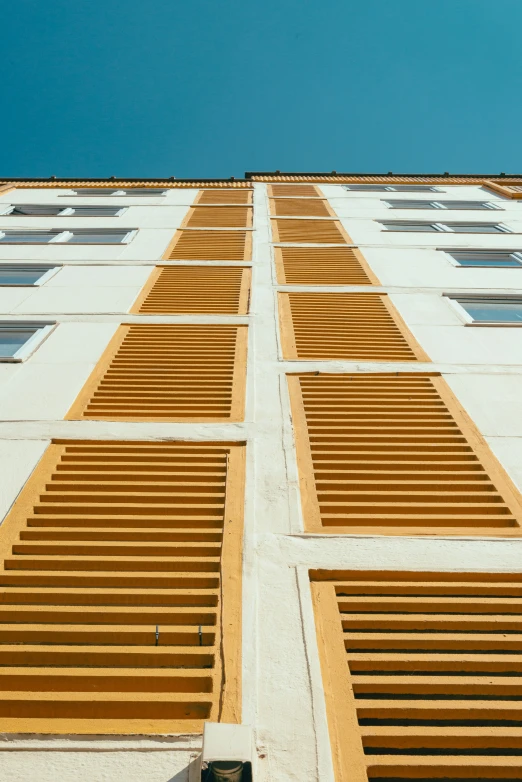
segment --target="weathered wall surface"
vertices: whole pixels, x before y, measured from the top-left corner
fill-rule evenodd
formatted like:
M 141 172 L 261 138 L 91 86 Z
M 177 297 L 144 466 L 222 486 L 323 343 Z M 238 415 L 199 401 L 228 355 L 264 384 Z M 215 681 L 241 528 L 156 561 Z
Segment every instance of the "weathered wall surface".
M 248 441 L 245 510 L 243 624 L 243 722 L 254 726 L 258 753 L 256 780 L 334 781 L 308 575 L 309 568 L 522 571 L 522 540 L 460 538 L 305 535 L 286 373 L 302 370 L 341 371 L 440 371 L 518 487 L 522 490 L 522 329 L 467 327 L 445 293 L 477 291 L 522 293 L 522 270 L 456 268 L 439 247 L 471 247 L 520 248 L 517 233 L 504 235 L 406 234 L 382 232 L 376 219 L 434 219 L 433 212 L 387 210 L 379 201 L 385 194 L 348 193 L 340 186 L 326 185 L 321 188 L 381 283 L 405 322 L 434 363 L 401 364 L 329 361 L 282 361 L 276 290 L 325 290 L 308 286 L 276 286 L 266 185 L 256 183 L 252 297 L 249 317 L 131 316 L 128 311 L 184 217 L 197 191 L 174 189 L 160 205 L 145 199 L 118 218 L 105 219 L 95 225 L 139 228 L 138 235 L 129 245 L 112 247 L 0 246 L 0 261 L 55 261 L 64 267 L 44 285 L 33 289 L 0 290 L 0 318 L 6 320 L 48 319 L 59 324 L 45 342 L 21 365 L 0 364 L 0 515 L 6 514 L 52 437 L 175 439 Z M 178 322 L 250 323 L 246 420 L 237 424 L 170 424 L 62 420 L 120 322 Z M 0 777 L 11 781 L 190 782 L 189 766 L 200 742 L 200 737 L 96 739 L 5 736 L 0 742 Z M 520 205 L 476 187 L 447 186 L 437 197 L 496 201 L 505 211 L 483 212 L 473 219 L 498 220 L 521 232 Z M 53 203 L 64 200 L 68 191 L 21 189 L 1 196 L 0 203 Z M 29 218 L 34 227 L 62 226 L 65 218 Z M 445 219 L 471 220 L 470 212 L 444 213 Z M 0 228 L 20 226 L 0 216 Z M 353 285 L 328 290 L 362 290 Z M 96 203 L 96 199 L 82 199 L 79 203 Z

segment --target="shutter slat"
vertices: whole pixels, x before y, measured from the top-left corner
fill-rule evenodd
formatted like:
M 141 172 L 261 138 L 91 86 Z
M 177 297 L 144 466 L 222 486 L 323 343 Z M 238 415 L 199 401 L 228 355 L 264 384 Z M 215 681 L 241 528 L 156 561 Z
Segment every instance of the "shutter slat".
M 237 189 L 210 189 L 208 190 L 201 190 L 196 198 L 195 203 L 203 205 L 224 204 L 250 204 L 252 201 L 252 195 L 253 191 L 245 189 L 241 190 Z
M 336 779 L 409 781 L 413 778 L 439 782 L 456 779 L 471 780 L 518 779 L 520 775 L 522 704 L 521 663 L 516 656 L 521 631 L 507 628 L 501 634 L 497 626 L 505 624 L 503 609 L 489 590 L 501 587 L 508 601 L 519 594 L 519 574 L 459 573 L 430 573 L 430 611 L 426 612 L 422 573 L 312 571 L 311 580 L 336 775 Z M 364 634 L 346 625 L 336 603 L 340 594 L 361 589 L 361 578 L 373 583 L 374 604 L 353 606 L 352 612 L 365 627 Z M 444 614 L 448 578 L 459 610 L 449 633 Z M 408 584 L 411 595 L 407 615 L 394 603 L 397 587 Z M 518 598 L 511 621 L 522 622 L 522 604 Z M 469 595 L 470 587 L 481 593 L 480 606 Z M 487 583 L 491 574 L 494 584 Z
M 250 227 L 252 224 L 252 207 L 248 206 L 216 206 L 196 205 L 190 209 L 183 227 L 194 228 L 205 228 Z
M 172 243 L 165 255 L 166 260 L 193 260 L 242 261 L 251 260 L 251 237 L 250 232 L 238 230 L 223 230 L 180 230 L 176 232 Z
M 186 313 L 225 314 L 245 314 L 250 284 L 250 270 L 244 267 L 178 266 L 157 267 L 131 311 L 142 314 L 181 314 Z
M 143 325 L 139 324 L 120 327 L 68 415 L 68 419 L 84 418 L 112 420 L 170 420 L 209 421 L 238 420 L 242 419 L 246 360 L 246 326 L 211 325 Z
M 347 247 L 324 248 L 294 247 L 275 247 L 275 256 L 279 284 L 298 285 L 353 285 L 378 284 L 378 280 L 369 271 L 360 251 Z
M 76 441 L 56 442 L 48 450 L 0 529 L 0 544 L 4 564 L 0 572 L 0 730 L 7 732 L 63 733 L 134 733 L 201 732 L 204 720 L 217 718 L 222 698 L 224 715 L 237 708 L 237 695 L 228 683 L 237 678 L 237 631 L 227 639 L 234 663 L 225 676 L 219 651 L 222 627 L 234 627 L 238 622 L 241 538 L 240 497 L 242 492 L 243 448 L 225 443 L 205 446 L 181 443 Z M 191 523 L 190 506 L 210 492 L 216 498 L 216 526 L 204 533 L 197 518 Z M 95 463 L 103 476 L 104 526 L 95 528 L 87 518 L 96 513 L 99 500 L 98 476 L 76 467 Z M 142 514 L 121 508 L 119 496 L 122 485 Z M 35 515 L 49 522 L 41 539 L 32 537 Z M 143 466 L 137 483 L 132 458 L 138 452 Z M 158 518 L 153 497 L 161 490 L 162 514 Z M 193 491 L 180 493 L 187 480 Z M 226 513 L 228 535 L 222 537 Z M 79 539 L 77 521 L 85 525 Z M 172 480 L 163 480 L 167 466 Z M 213 473 L 204 470 L 211 462 Z
M 313 185 L 305 184 L 272 184 L 268 186 L 269 194 L 273 197 L 321 197 L 319 189 Z
M 307 525 L 318 531 L 363 533 L 372 530 L 381 534 L 427 534 L 485 534 L 520 535 L 520 498 L 483 442 L 454 407 L 448 390 L 440 378 L 423 375 L 362 374 L 289 376 L 300 461 Z
M 346 244 L 351 242 L 338 220 L 332 219 L 303 219 L 282 218 L 271 220 L 273 238 L 275 242 L 287 243 L 322 244 Z
M 369 293 L 281 293 L 279 299 L 284 352 L 285 358 L 314 359 L 333 359 L 379 361 L 403 361 L 428 360 L 420 350 L 404 327 L 400 328 L 400 318 L 390 306 L 385 295 Z
M 326 200 L 299 198 L 294 199 L 289 198 L 270 199 L 270 210 L 271 214 L 279 216 L 293 216 L 332 217 L 333 213 Z

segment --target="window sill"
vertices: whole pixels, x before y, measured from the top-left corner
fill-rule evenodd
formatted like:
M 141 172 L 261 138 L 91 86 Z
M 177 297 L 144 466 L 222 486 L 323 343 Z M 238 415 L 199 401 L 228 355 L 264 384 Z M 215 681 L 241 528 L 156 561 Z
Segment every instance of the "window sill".
M 513 328 L 518 328 L 522 327 L 522 322 L 518 323 L 513 323 L 493 321 L 485 321 L 481 322 L 468 322 L 464 324 L 467 327 L 490 327 Z

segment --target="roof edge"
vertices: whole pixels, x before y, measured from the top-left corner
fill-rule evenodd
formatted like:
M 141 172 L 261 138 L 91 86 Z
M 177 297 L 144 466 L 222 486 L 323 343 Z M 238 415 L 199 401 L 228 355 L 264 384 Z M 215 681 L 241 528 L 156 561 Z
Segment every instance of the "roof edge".
M 194 182 L 246 182 L 246 179 L 233 177 L 223 178 L 199 178 L 195 177 L 191 178 L 161 177 L 107 177 L 101 178 L 79 177 L 61 177 L 52 176 L 48 177 L 0 177 L 0 182 L 51 182 L 55 183 L 64 182 L 92 182 L 101 183 L 134 182 L 138 183 L 142 182 L 155 183 L 159 182 L 167 184 L 177 183 L 181 182 L 185 183 Z
M 522 178 L 522 174 L 511 174 L 503 172 L 491 173 L 451 173 L 447 172 L 439 173 L 411 173 L 393 172 L 391 171 L 378 173 L 360 172 L 340 172 L 336 171 L 324 172 L 289 172 L 276 170 L 278 171 L 249 171 L 245 172 L 245 179 L 250 179 L 257 176 L 268 177 L 276 176 L 281 177 L 350 177 L 394 177 L 425 178 L 470 178 L 472 177 L 484 179 L 509 178 Z

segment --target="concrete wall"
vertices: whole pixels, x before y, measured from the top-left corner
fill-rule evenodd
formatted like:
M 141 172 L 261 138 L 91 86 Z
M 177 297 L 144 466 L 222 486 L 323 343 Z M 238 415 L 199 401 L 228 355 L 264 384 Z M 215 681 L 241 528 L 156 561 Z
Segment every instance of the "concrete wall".
M 7 319 L 49 318 L 59 323 L 45 343 L 21 366 L 0 365 L 0 513 L 4 516 L 52 437 L 235 439 L 248 441 L 245 517 L 243 627 L 243 721 L 255 727 L 258 758 L 255 781 L 282 780 L 334 782 L 308 577 L 309 567 L 441 570 L 522 570 L 522 541 L 472 538 L 304 535 L 286 372 L 318 367 L 323 371 L 379 371 L 412 368 L 412 364 L 282 361 L 276 305 L 276 290 L 304 290 L 276 285 L 265 184 L 255 184 L 255 224 L 251 312 L 248 318 L 161 317 L 161 322 L 250 322 L 246 421 L 238 424 L 158 424 L 62 420 L 66 412 L 120 322 L 154 320 L 126 313 L 194 198 L 196 191 L 172 190 L 166 202 L 154 206 L 149 199 L 108 222 L 139 228 L 138 237 L 128 247 L 0 247 L 0 260 L 55 260 L 66 265 L 40 289 L 0 290 L 0 317 Z M 522 247 L 516 235 L 399 234 L 382 232 L 374 217 L 432 219 L 434 213 L 389 211 L 379 202 L 386 194 L 350 193 L 339 186 L 322 187 L 408 326 L 435 363 L 414 365 L 413 370 L 439 369 L 518 486 L 522 489 L 522 329 L 466 327 L 443 293 L 455 290 L 522 292 L 522 270 L 455 268 L 436 247 Z M 189 782 L 190 764 L 199 744 L 198 737 L 79 739 L 5 736 L 0 743 L 0 777 L 12 781 Z M 521 231 L 520 205 L 473 187 L 446 187 L 446 198 L 496 200 L 506 212 L 485 212 L 475 219 L 497 219 Z M 46 203 L 60 198 L 60 190 L 31 190 L 2 195 L 3 202 Z M 53 227 L 59 218 L 38 218 L 38 226 Z M 445 197 L 441 194 L 403 194 L 412 198 Z M 471 219 L 470 212 L 460 212 L 445 219 Z M 328 290 L 362 290 L 349 285 Z M 0 227 L 10 225 L 9 218 L 0 218 Z

